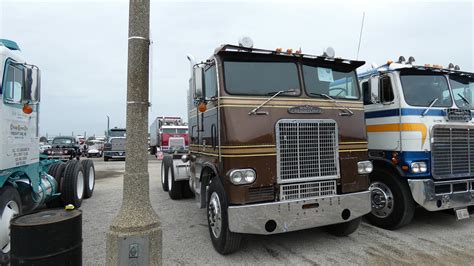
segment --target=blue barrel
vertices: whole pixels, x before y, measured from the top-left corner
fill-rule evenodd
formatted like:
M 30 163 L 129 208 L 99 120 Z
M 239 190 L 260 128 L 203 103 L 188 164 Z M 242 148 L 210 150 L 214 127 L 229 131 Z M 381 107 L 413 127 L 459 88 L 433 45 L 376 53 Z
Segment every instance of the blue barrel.
M 10 257 L 12 266 L 17 265 L 82 265 L 82 213 L 78 210 L 50 209 L 17 217 L 11 220 L 11 248 Z

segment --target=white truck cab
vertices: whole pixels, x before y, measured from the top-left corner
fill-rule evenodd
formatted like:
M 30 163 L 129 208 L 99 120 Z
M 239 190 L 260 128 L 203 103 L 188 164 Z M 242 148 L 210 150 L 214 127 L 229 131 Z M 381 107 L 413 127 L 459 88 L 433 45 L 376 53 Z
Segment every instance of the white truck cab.
M 430 211 L 449 209 L 455 209 L 459 219 L 469 217 L 467 207 L 474 204 L 474 121 L 472 117 L 474 106 L 474 73 L 460 71 L 459 67 L 452 64 L 447 68 L 437 65 L 417 65 L 411 56 L 407 62 L 403 56 L 396 62 L 391 62 L 358 75 L 364 95 L 365 118 L 368 137 L 369 156 L 374 164 L 374 171 L 370 176 L 372 195 L 372 212 L 367 217 L 374 225 L 393 230 L 410 222 L 417 204 Z

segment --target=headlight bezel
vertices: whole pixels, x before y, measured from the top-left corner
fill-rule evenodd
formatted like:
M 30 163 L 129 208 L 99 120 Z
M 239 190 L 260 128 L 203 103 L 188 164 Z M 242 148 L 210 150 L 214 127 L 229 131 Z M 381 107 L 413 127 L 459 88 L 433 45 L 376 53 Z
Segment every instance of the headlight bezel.
M 230 171 L 228 175 L 230 180 L 232 184 L 237 185 L 246 185 L 254 183 L 257 177 L 256 175 L 256 171 L 254 169 L 248 168 L 244 168 L 246 169 L 234 169 Z
M 426 162 L 424 161 L 416 161 L 410 163 L 410 169 L 411 173 L 416 174 L 423 174 L 428 172 L 428 167 Z

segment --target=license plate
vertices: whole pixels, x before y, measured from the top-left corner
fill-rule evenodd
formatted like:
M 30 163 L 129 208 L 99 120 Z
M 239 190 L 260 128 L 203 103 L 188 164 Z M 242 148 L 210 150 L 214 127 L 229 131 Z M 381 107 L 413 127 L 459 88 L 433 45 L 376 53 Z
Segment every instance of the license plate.
M 457 209 L 456 212 L 457 220 L 461 220 L 469 218 L 469 213 L 467 208 L 462 208 L 464 209 Z

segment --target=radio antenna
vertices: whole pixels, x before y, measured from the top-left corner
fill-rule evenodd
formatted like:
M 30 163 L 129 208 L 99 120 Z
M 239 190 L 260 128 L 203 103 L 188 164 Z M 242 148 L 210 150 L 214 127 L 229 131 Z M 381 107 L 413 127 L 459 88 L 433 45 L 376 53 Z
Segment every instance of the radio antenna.
M 361 43 L 362 36 L 364 24 L 365 14 L 365 12 L 363 12 L 363 16 L 362 20 L 360 33 L 358 46 L 356 60 L 358 60 L 359 54 Z

